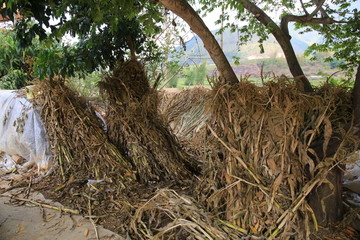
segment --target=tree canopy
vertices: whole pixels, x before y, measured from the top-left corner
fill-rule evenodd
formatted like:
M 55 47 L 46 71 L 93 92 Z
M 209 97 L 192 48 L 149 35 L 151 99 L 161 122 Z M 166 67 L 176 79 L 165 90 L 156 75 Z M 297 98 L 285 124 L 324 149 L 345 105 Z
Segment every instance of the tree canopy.
M 65 47 L 63 51 L 66 60 L 63 61 L 63 69 L 70 67 L 74 64 L 79 64 L 79 71 L 90 72 L 100 69 L 104 69 L 108 67 L 113 68 L 118 61 L 122 61 L 131 55 L 136 54 L 145 60 L 151 60 L 155 58 L 159 55 L 154 42 L 152 41 L 151 36 L 159 31 L 157 24 L 160 19 L 159 11 L 155 10 L 158 7 L 145 1 L 104 1 L 100 3 L 96 1 L 9 1 L 2 1 L 5 7 L 1 11 L 2 16 L 12 19 L 15 13 L 19 13 L 23 18 L 19 20 L 16 26 L 16 35 L 19 40 L 19 47 L 23 48 L 30 45 L 33 39 L 37 37 L 41 40 L 52 41 L 54 40 L 59 41 L 66 33 L 79 40 L 73 47 Z M 49 54 L 42 59 L 45 61 L 51 60 Z M 70 75 L 74 75 L 72 70 L 68 70 Z M 143 11 L 144 7 L 148 10 Z

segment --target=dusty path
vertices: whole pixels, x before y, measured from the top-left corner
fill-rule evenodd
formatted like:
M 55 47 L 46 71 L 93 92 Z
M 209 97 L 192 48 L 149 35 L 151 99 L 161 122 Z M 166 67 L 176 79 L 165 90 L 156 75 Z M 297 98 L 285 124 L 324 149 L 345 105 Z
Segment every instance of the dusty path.
M 124 239 L 112 232 L 100 226 L 93 225 L 90 220 L 81 216 L 63 213 L 62 215 L 59 211 L 39 207 L 31 204 L 25 204 L 22 202 L 16 201 L 6 197 L 0 197 L 0 239 L 3 240 L 77 240 L 87 239 L 116 240 L 124 240 Z M 29 196 L 29 198 L 38 201 L 44 201 L 49 204 L 56 206 L 61 206 L 59 203 L 55 203 L 49 200 L 45 200 L 42 194 L 38 193 L 34 193 Z M 4 195 L 14 194 L 20 190 L 18 189 L 8 192 L 2 194 Z M 4 181 L 0 180 L 0 190 L 2 185 L 4 185 Z M 22 204 L 21 207 L 17 205 Z

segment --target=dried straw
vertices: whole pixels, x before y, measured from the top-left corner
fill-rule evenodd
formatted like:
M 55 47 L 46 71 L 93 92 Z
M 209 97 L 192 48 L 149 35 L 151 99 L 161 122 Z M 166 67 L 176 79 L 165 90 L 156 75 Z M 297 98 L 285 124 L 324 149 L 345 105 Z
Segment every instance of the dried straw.
M 196 148 L 188 150 L 199 154 L 197 158 L 203 160 L 203 174 L 201 183 L 197 187 L 198 202 L 206 205 L 209 210 L 236 228 L 245 229 L 248 233 L 266 238 L 295 239 L 308 239 L 313 227 L 318 228 L 314 212 L 308 202 L 308 196 L 320 185 L 325 183 L 331 187 L 331 183 L 326 180 L 328 173 L 340 163 L 353 149 L 349 134 L 344 130 L 345 124 L 351 121 L 351 101 L 349 89 L 327 85 L 323 86 L 310 95 L 299 92 L 293 83 L 284 76 L 264 84 L 260 87 L 245 81 L 234 85 L 219 83 L 214 86 L 211 92 L 201 97 L 197 90 L 189 90 L 179 93 L 170 99 L 169 104 L 165 106 L 164 112 L 171 123 L 172 128 L 182 142 L 192 139 L 188 147 Z M 315 152 L 312 148 L 315 142 L 324 142 L 322 151 L 326 152 L 332 134 L 341 134 L 343 141 L 332 158 L 315 160 L 308 156 Z M 244 236 L 244 232 L 239 232 L 239 236 Z
M 201 128 L 203 128 L 206 121 L 210 116 L 209 114 L 205 113 L 205 109 L 204 104 L 209 101 L 210 95 L 210 89 L 202 87 L 194 87 L 182 91 L 174 95 L 169 98 L 166 98 L 166 92 L 165 94 L 164 101 L 162 98 L 161 111 L 162 113 L 169 123 L 172 130 L 174 134 L 182 139 L 186 139 L 190 140 L 194 139 Z
M 111 217 L 124 220 L 121 229 L 135 239 L 309 239 L 312 230 L 318 226 L 315 214 L 308 202 L 309 195 L 321 184 L 331 185 L 327 180 L 328 173 L 338 166 L 355 147 L 349 134 L 344 125 L 351 121 L 350 89 L 325 85 L 310 95 L 299 92 L 289 80 L 283 77 L 259 87 L 244 81 L 234 85 L 219 83 L 210 90 L 199 88 L 183 91 L 162 104 L 161 115 L 158 111 L 159 101 L 157 92 L 149 86 L 142 64 L 134 60 L 122 64 L 103 80 L 100 87 L 107 102 L 108 139 L 91 107 L 63 84 L 45 82 L 38 84 L 42 93 L 35 101 L 40 108 L 62 176 L 67 178 L 77 172 L 77 177 L 104 179 L 130 191 L 120 193 L 106 186 L 80 186 L 82 210 L 88 208 L 89 215 L 111 210 Z M 314 143 L 323 142 L 323 153 L 328 151 L 331 137 L 335 134 L 342 136 L 340 146 L 332 157 L 315 160 L 309 156 L 315 153 Z M 178 192 L 162 187 L 170 180 L 197 185 L 195 191 L 190 192 L 188 188 L 177 187 Z M 192 172 L 196 172 L 199 162 L 202 166 L 201 182 L 197 182 L 192 176 Z M 133 171 L 140 181 L 148 185 L 136 185 L 137 191 L 129 183 L 133 183 Z M 168 126 L 167 121 L 171 124 L 172 129 L 193 159 L 182 148 Z M 66 189 L 76 181 L 70 179 L 60 190 Z M 94 203 L 101 201 L 109 203 L 105 209 Z
M 173 180 L 181 182 L 183 180 L 191 178 L 193 172 L 197 171 L 197 163 L 186 154 L 179 146 L 174 136 L 169 130 L 168 126 L 158 113 L 158 100 L 157 91 L 150 87 L 142 64 L 136 60 L 131 60 L 121 64 L 113 72 L 113 74 L 106 76 L 100 84 L 100 89 L 109 106 L 106 118 L 108 123 L 109 135 L 110 140 L 120 149 L 128 155 L 140 181 L 143 182 L 163 180 Z
M 130 166 L 124 156 L 119 152 L 115 146 L 108 141 L 106 134 L 103 130 L 101 121 L 96 115 L 92 107 L 88 105 L 84 99 L 76 95 L 76 93 L 58 81 L 44 81 L 37 83 L 36 92 L 40 92 L 34 100 L 34 103 L 40 108 L 41 116 L 47 131 L 50 141 L 53 154 L 55 159 L 59 167 L 55 170 L 60 171 L 59 175 L 65 180 L 75 175 L 77 179 L 111 179 L 116 182 L 117 186 L 124 189 L 128 181 L 132 182 L 133 176 Z
M 176 191 L 168 189 L 159 189 L 153 197 L 140 205 L 137 209 L 131 221 L 130 228 L 130 233 L 133 234 L 136 239 L 154 239 L 152 240 L 159 239 L 200 239 L 206 240 L 217 239 L 235 239 L 237 231 L 246 231 L 242 229 L 232 229 L 229 223 L 220 220 L 205 211 L 192 199 L 187 196 L 178 194 Z
M 318 90 L 319 94 L 307 95 L 300 92 L 285 78 L 281 78 L 276 81 L 268 82 L 262 88 L 246 82 L 233 85 L 219 84 L 214 87 L 209 110 L 211 117 L 206 130 L 211 132 L 207 143 L 209 147 L 204 152 L 204 158 L 208 158 L 208 163 L 203 166 L 205 175 L 203 181 L 199 186 L 199 200 L 205 203 L 211 211 L 222 212 L 222 217 L 236 226 L 246 229 L 250 229 L 252 234 L 262 234 L 269 239 L 277 237 L 284 239 L 289 239 L 295 237 L 299 239 L 308 238 L 310 233 L 310 219 L 316 224 L 316 220 L 313 212 L 306 200 L 308 196 L 320 183 L 324 182 L 328 173 L 345 155 L 346 150 L 343 143 L 334 157 L 318 164 L 309 157 L 309 152 L 313 143 L 320 140 L 325 141 L 324 152 L 330 139 L 334 132 L 344 133 L 344 123 L 351 121 L 350 100 L 350 93 L 344 88 L 322 88 Z

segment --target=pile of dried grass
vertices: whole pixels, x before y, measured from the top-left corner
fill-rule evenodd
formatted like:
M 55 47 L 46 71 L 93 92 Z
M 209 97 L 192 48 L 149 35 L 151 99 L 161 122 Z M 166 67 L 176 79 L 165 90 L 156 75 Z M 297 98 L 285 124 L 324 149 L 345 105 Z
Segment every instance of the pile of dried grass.
M 174 95 L 169 98 L 162 99 L 161 109 L 160 109 L 162 113 L 169 123 L 172 130 L 174 134 L 182 139 L 190 140 L 194 139 L 201 128 L 204 127 L 204 123 L 208 120 L 209 116 L 205 111 L 204 104 L 209 102 L 210 94 L 211 90 L 207 88 L 201 87 L 194 87 L 182 91 Z
M 300 92 L 286 79 L 280 79 L 276 82 L 270 82 L 261 87 L 245 82 L 233 85 L 219 84 L 213 88 L 210 111 L 211 115 L 207 128 L 211 133 L 207 140 L 208 147 L 204 152 L 203 158 L 208 159 L 208 163 L 203 166 L 205 175 L 203 181 L 199 186 L 199 200 L 207 205 L 211 211 L 222 212 L 222 217 L 239 227 L 246 229 L 252 234 L 263 235 L 270 239 L 277 237 L 284 239 L 294 238 L 301 239 L 309 238 L 310 230 L 310 218 L 316 226 L 314 214 L 306 199 L 313 189 L 326 180 L 327 173 L 347 155 L 347 151 L 342 144 L 333 158 L 328 158 L 317 164 L 310 158 L 308 153 L 312 151 L 310 147 L 315 141 L 323 141 L 324 153 L 333 133 L 337 132 L 345 135 L 344 122 L 351 122 L 350 92 L 343 88 L 325 87 L 317 91 L 323 96 L 317 94 L 307 95 Z
M 195 87 L 184 90 L 172 95 L 168 95 L 165 90 L 161 99 L 160 111 L 169 124 L 172 131 L 178 138 L 178 140 L 182 147 L 189 155 L 200 163 L 207 160 L 200 158 L 203 149 L 203 145 L 206 145 L 206 132 L 203 130 L 206 125 L 206 121 L 210 118 L 210 114 L 206 110 L 205 104 L 209 104 L 211 95 L 211 90 L 203 87 Z
M 58 81 L 44 81 L 37 83 L 35 91 L 39 93 L 33 102 L 40 108 L 42 119 L 46 128 L 50 141 L 53 154 L 58 165 L 55 169 L 61 172 L 57 175 L 62 176 L 63 180 L 67 180 L 74 176 L 77 179 L 99 179 L 108 180 L 114 183 L 121 188 L 125 188 L 128 181 L 132 181 L 134 177 L 130 166 L 127 161 L 114 145 L 110 143 L 105 133 L 102 128 L 102 122 L 96 115 L 92 107 L 88 105 L 86 101 L 80 97 L 73 91 Z
M 169 131 L 166 123 L 157 112 L 157 92 L 148 86 L 142 64 L 136 61 L 131 61 L 121 65 L 112 75 L 106 77 L 101 85 L 103 92 L 108 104 L 107 111 L 108 136 L 102 128 L 102 122 L 96 115 L 93 109 L 86 101 L 59 81 L 45 81 L 38 83 L 34 92 L 39 92 L 33 103 L 40 108 L 42 119 L 47 130 L 55 159 L 58 164 L 55 168 L 55 178 L 51 178 L 50 182 L 45 182 L 40 187 L 46 189 L 50 187 L 48 195 L 61 201 L 65 204 L 89 215 L 97 215 L 96 221 L 109 225 L 124 234 L 128 229 L 128 225 L 131 217 L 141 199 L 151 197 L 156 189 L 173 184 L 166 180 L 172 180 L 184 184 L 193 178 L 191 170 L 197 167 L 195 163 L 181 148 L 177 143 L 175 137 Z M 147 184 L 143 185 L 133 179 L 135 172 L 139 181 Z M 150 180 L 165 180 L 156 184 Z M 95 179 L 101 181 L 87 181 Z
M 254 235 L 268 238 L 295 239 L 309 238 L 311 227 L 317 224 L 314 213 L 308 202 L 308 195 L 321 184 L 328 184 L 330 188 L 334 187 L 326 178 L 330 170 L 338 165 L 351 150 L 350 146 L 354 146 L 349 135 L 344 129 L 345 125 L 351 121 L 351 99 L 349 89 L 326 84 L 310 95 L 300 92 L 286 77 L 281 77 L 260 87 L 244 81 L 234 85 L 218 84 L 208 93 L 201 97 L 197 89 L 183 91 L 171 98 L 164 112 L 171 123 L 174 131 L 181 141 L 191 139 L 190 145 L 204 164 L 202 180 L 197 189 L 198 200 L 208 208 L 213 214 L 226 221 L 231 222 L 233 229 L 245 229 L 245 232 L 238 231 L 238 237 L 246 235 Z M 309 155 L 316 154 L 312 148 L 315 143 L 321 142 L 325 153 L 332 135 L 336 133 L 345 137 L 333 157 L 314 161 Z
M 210 91 L 200 88 L 186 91 L 173 97 L 165 107 L 161 116 L 158 111 L 158 94 L 148 84 L 142 64 L 133 60 L 122 64 L 110 75 L 100 85 L 108 105 L 107 119 L 110 143 L 91 107 L 68 88 L 56 82 L 43 82 L 38 86 L 42 93 L 35 100 L 41 111 L 62 176 L 66 178 L 77 173 L 76 177 L 104 179 L 129 189 L 126 193 L 112 190 L 108 185 L 83 185 L 77 189 L 84 198 L 77 203 L 83 211 L 89 206 L 89 214 L 109 214 L 100 221 L 112 223 L 121 220 L 117 230 L 123 233 L 129 231 L 130 236 L 136 239 L 267 239 L 275 238 L 288 239 L 308 239 L 311 232 L 311 222 L 316 225 L 313 211 L 307 201 L 307 197 L 317 186 L 326 181 L 327 173 L 347 155 L 349 150 L 343 141 L 334 157 L 325 159 L 318 164 L 309 155 L 313 143 L 322 140 L 324 153 L 334 132 L 341 134 L 348 140 L 343 126 L 351 120 L 350 92 L 341 87 L 325 86 L 312 95 L 303 94 L 285 79 L 268 83 L 261 87 L 245 82 L 233 85 L 218 84 Z M 168 185 L 167 179 L 182 182 L 193 179 L 190 172 L 196 168 L 196 163 L 181 149 L 162 116 L 166 116 L 180 139 L 186 141 L 203 164 L 201 182 L 197 183 L 197 190 L 191 193 L 197 196 L 195 201 L 183 193 L 190 193 L 191 188 L 178 188 L 182 194 L 168 189 L 154 190 Z M 140 188 L 135 192 L 128 182 L 132 181 L 133 169 L 137 172 L 138 180 L 150 185 L 135 185 Z M 166 180 L 162 183 L 150 184 L 151 180 Z
M 113 74 L 106 76 L 100 84 L 101 91 L 108 104 L 108 110 L 106 118 L 108 125 L 108 130 L 110 139 L 118 148 L 123 150 L 129 157 L 132 164 L 137 173 L 138 178 L 141 182 L 145 182 L 163 180 L 173 180 L 181 182 L 183 180 L 191 178 L 192 172 L 196 171 L 197 165 L 180 147 L 177 142 L 174 135 L 170 132 L 167 124 L 160 116 L 158 112 L 158 98 L 157 91 L 150 87 L 142 64 L 136 60 L 131 60 L 121 64 L 113 72 Z

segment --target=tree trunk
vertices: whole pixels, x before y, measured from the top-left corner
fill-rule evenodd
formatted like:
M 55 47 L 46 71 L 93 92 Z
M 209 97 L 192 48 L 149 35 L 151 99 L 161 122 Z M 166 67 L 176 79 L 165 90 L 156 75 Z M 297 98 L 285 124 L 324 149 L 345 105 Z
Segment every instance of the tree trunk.
M 187 22 L 191 29 L 200 37 L 203 42 L 205 48 L 214 62 L 220 74 L 220 77 L 225 81 L 231 83 L 237 83 L 238 79 L 235 74 L 231 66 L 226 57 L 219 44 L 211 32 L 200 17 L 192 7 L 188 3 L 186 0 L 159 0 L 166 8 L 173 12 L 178 16 L 182 18 L 186 22 Z
M 357 71 L 354 86 L 352 94 L 353 100 L 353 105 L 352 103 L 353 111 L 353 126 L 358 129 L 360 128 L 360 62 L 357 69 Z M 357 133 L 358 135 L 360 134 L 358 133 Z
M 296 82 L 297 83 L 301 82 L 300 89 L 306 92 L 310 92 L 314 91 L 309 81 L 306 77 L 301 67 L 290 41 L 290 37 L 285 35 L 281 32 L 274 32 L 273 34 L 276 39 L 280 45 L 284 53 L 290 71 Z
M 290 43 L 291 36 L 289 36 L 287 32 L 282 30 L 264 11 L 258 7 L 253 3 L 247 0 L 239 0 L 246 9 L 256 17 L 259 21 L 270 29 L 273 35 L 278 42 L 281 47 L 283 51 L 290 71 L 296 82 L 297 83 L 302 83 L 298 87 L 306 92 L 312 92 L 313 89 L 309 81 L 306 77 L 299 63 L 293 48 L 291 42 Z
M 313 210 L 317 220 L 318 224 L 325 225 L 332 223 L 338 222 L 342 220 L 344 212 L 342 201 L 342 197 L 343 187 L 342 189 L 343 174 L 342 170 L 337 166 L 329 172 L 326 178 L 326 181 L 312 191 L 309 196 L 309 204 Z M 331 157 L 335 154 L 341 143 L 343 138 L 340 134 L 334 134 L 329 141 L 326 152 L 324 154 L 323 147 L 323 141 L 315 143 L 311 147 L 316 153 L 318 157 L 309 154 L 314 161 L 315 165 L 319 164 L 323 161 L 328 157 Z
M 343 172 L 339 167 L 335 167 L 327 176 L 327 183 L 325 183 L 316 188 L 311 194 L 309 198 L 310 205 L 314 211 L 314 212 L 319 223 L 327 225 L 325 224 L 341 221 L 344 213 L 344 210 L 342 202 L 342 182 Z M 358 65 L 355 82 L 352 94 L 353 98 L 352 102 L 353 112 L 353 117 L 352 126 L 345 126 L 345 131 L 352 127 L 353 134 L 359 136 L 360 134 L 359 127 L 360 129 L 360 64 Z M 339 134 L 334 134 L 330 140 L 326 152 L 323 152 L 323 141 L 316 144 L 310 147 L 317 153 L 317 159 L 322 160 L 328 157 L 332 157 L 339 147 L 343 139 L 343 137 Z M 316 161 L 316 157 L 310 154 L 310 157 L 318 164 Z

